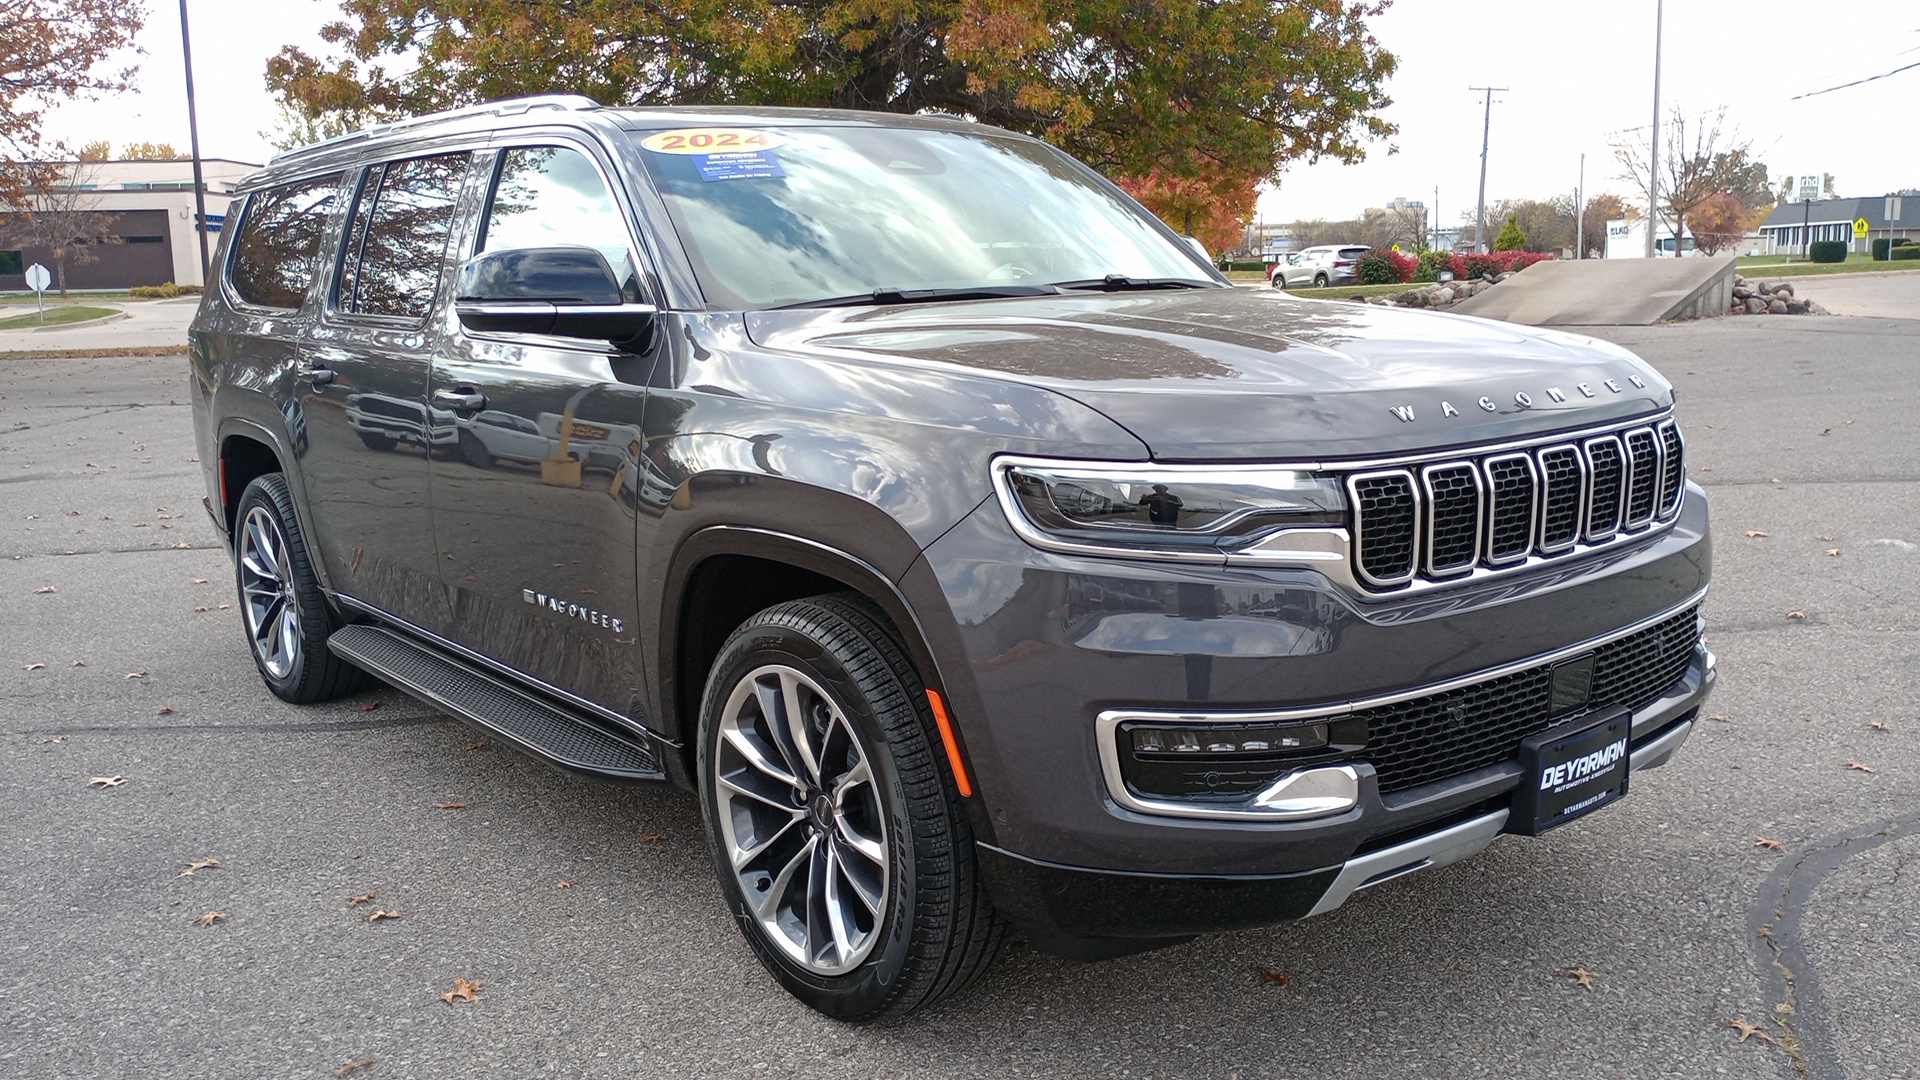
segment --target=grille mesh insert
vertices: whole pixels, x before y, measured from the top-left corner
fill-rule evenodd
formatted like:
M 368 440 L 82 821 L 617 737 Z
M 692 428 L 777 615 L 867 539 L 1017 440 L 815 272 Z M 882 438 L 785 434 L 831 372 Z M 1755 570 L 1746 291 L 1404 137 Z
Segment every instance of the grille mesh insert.
M 1644 429 L 1631 432 L 1625 437 L 1631 469 L 1626 517 L 1628 524 L 1639 525 L 1652 518 L 1658 488 L 1660 464 L 1653 431 Z
M 1541 451 L 1540 458 L 1545 494 L 1540 543 L 1543 550 L 1554 551 L 1570 547 L 1578 537 L 1581 522 L 1583 475 L 1578 450 L 1570 445 Z
M 1591 472 L 1587 535 L 1592 540 L 1616 533 L 1620 525 L 1620 504 L 1624 464 L 1618 439 L 1608 437 L 1588 441 L 1587 455 Z
M 1535 479 L 1530 460 L 1521 454 L 1490 459 L 1487 464 L 1488 481 L 1492 504 L 1489 517 L 1488 559 L 1495 561 L 1505 561 L 1523 556 L 1531 549 L 1534 515 Z
M 1392 581 L 1407 578 L 1414 569 L 1417 533 L 1417 506 L 1412 478 L 1404 473 L 1358 477 L 1352 483 L 1357 518 L 1361 523 L 1357 555 L 1361 570 L 1375 581 Z
M 1480 491 L 1475 469 L 1471 464 L 1431 467 L 1424 473 L 1429 499 L 1430 528 L 1428 567 L 1430 573 L 1447 573 L 1468 569 L 1477 561 L 1480 512 Z
M 1681 437 L 1676 423 L 1669 421 L 1661 426 L 1659 433 L 1666 452 L 1661 499 L 1658 514 L 1663 517 L 1670 514 L 1679 501 L 1684 480 L 1684 464 Z

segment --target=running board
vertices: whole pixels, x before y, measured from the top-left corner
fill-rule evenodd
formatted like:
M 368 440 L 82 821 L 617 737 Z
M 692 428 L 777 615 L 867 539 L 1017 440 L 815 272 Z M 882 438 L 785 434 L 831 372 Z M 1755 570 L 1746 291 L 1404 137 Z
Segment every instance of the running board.
M 370 625 L 348 625 L 328 637 L 330 651 L 405 691 L 468 722 L 508 740 L 530 754 L 569 771 L 622 780 L 664 780 L 657 745 L 643 734 L 620 734 L 554 706 L 491 675 L 478 672 L 392 630 Z

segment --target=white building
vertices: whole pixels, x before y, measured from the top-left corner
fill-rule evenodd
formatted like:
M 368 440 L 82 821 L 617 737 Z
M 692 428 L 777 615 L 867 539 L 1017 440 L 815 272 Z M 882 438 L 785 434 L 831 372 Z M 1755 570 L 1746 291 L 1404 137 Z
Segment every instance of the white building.
M 67 280 L 69 289 L 124 289 L 135 285 L 204 284 L 195 219 L 196 212 L 191 159 L 117 160 L 78 163 L 82 210 L 115 216 L 105 231 L 118 241 L 93 247 L 91 262 L 68 261 Z M 215 245 L 235 185 L 259 165 L 224 159 L 202 159 L 209 252 Z M 51 253 L 44 249 L 11 245 L 0 230 L 0 290 L 24 290 L 24 268 L 37 262 L 52 268 Z

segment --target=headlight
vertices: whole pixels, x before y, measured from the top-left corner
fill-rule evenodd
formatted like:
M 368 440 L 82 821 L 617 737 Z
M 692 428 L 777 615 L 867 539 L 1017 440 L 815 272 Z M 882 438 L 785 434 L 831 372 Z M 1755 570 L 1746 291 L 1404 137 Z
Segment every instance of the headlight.
M 1094 463 L 1002 458 L 995 462 L 995 487 L 1015 530 L 1038 547 L 1089 553 L 1216 562 L 1256 558 L 1266 561 L 1275 541 L 1296 530 L 1342 530 L 1348 516 L 1345 496 L 1334 478 L 1306 471 L 1269 467 L 1156 466 L 1133 463 Z M 1306 562 L 1337 556 L 1330 543 L 1307 543 Z M 1293 556 L 1300 545 L 1283 544 Z

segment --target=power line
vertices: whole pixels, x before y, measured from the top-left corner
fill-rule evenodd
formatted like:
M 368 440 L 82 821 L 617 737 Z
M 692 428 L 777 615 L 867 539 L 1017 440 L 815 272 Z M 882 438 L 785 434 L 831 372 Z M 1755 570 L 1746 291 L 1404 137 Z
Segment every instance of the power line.
M 1904 71 L 1920 67 L 1920 61 L 1893 69 L 1894 70 L 1804 94 L 1796 95 L 1788 100 L 1796 100 L 1816 96 L 1886 78 Z

